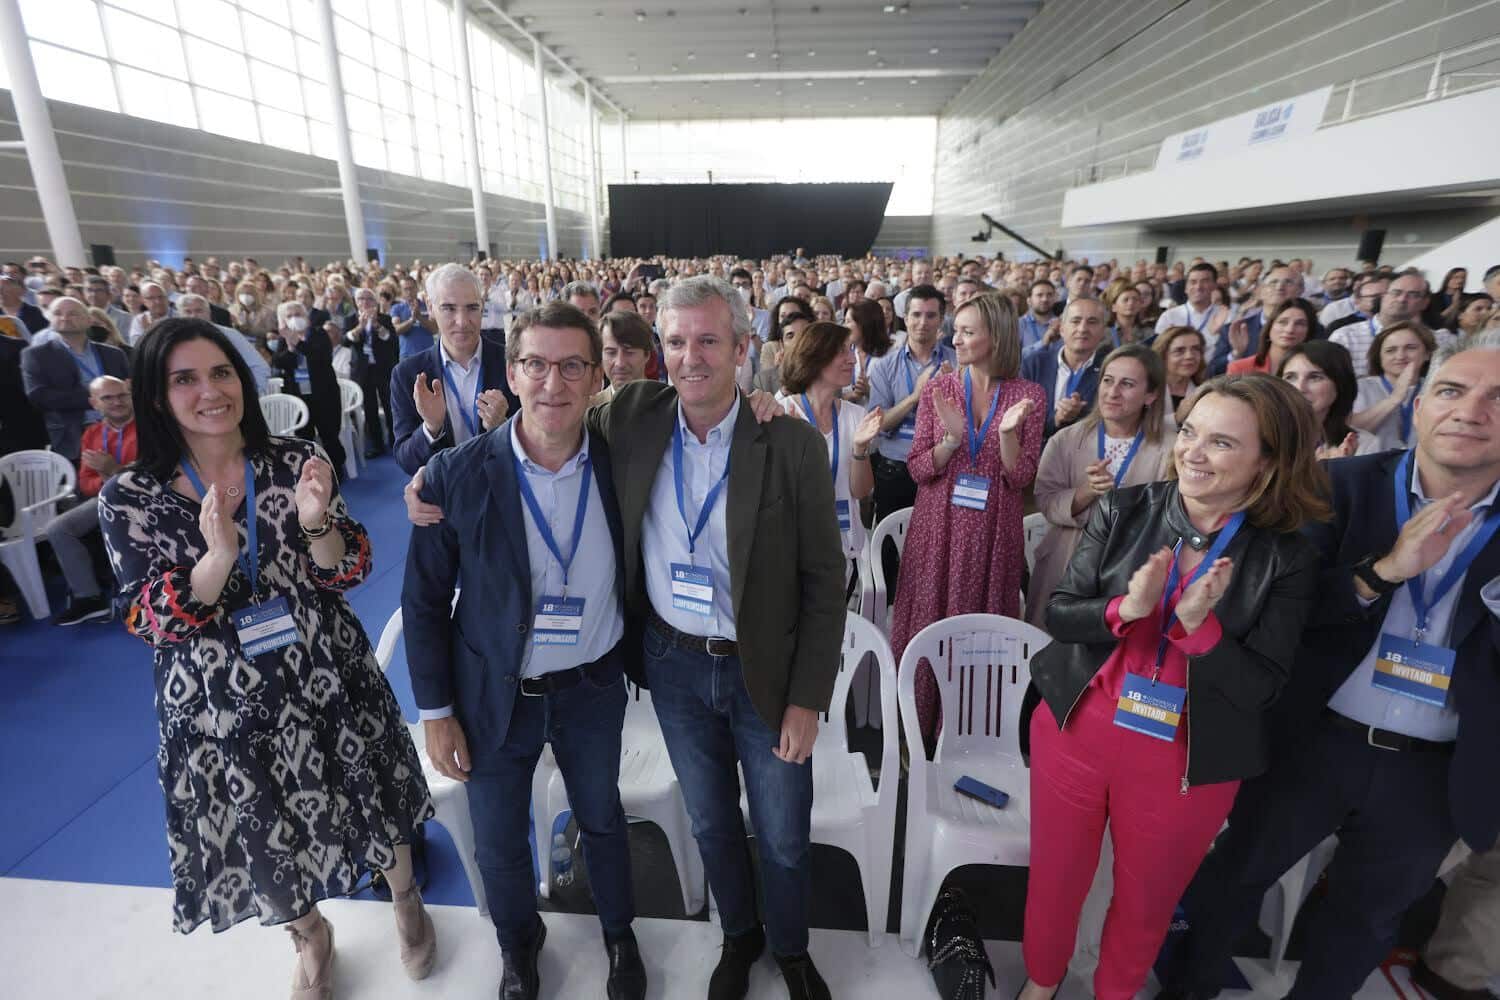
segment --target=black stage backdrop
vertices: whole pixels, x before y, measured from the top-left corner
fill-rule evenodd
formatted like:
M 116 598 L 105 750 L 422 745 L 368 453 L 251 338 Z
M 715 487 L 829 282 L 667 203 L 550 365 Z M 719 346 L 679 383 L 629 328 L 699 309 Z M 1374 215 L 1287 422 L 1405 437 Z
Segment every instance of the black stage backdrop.
M 686 184 L 609 186 L 610 250 L 613 257 L 702 257 L 721 253 L 760 259 L 804 247 L 812 254 L 835 254 L 848 259 L 862 258 L 871 248 L 881 225 L 893 184 L 889 183 L 830 183 L 826 184 Z

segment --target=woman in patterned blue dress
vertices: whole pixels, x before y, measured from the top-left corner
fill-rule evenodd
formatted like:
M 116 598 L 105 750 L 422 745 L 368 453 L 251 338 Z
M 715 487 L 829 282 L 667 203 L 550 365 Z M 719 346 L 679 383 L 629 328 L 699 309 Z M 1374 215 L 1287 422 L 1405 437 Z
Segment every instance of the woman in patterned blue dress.
M 134 359 L 133 390 L 139 429 L 139 461 L 108 482 L 101 494 L 100 521 L 115 574 L 128 603 L 127 627 L 155 650 L 156 702 L 160 724 L 159 777 L 165 794 L 176 928 L 185 934 L 206 920 L 218 932 L 245 918 L 288 927 L 299 955 L 291 994 L 298 1000 L 331 998 L 332 928 L 316 909 L 320 900 L 352 893 L 366 868 L 383 870 L 393 890 L 402 961 L 410 977 L 423 978 L 434 964 L 435 934 L 412 878 L 410 846 L 417 826 L 433 813 L 421 765 L 396 701 L 343 594 L 369 575 L 370 547 L 365 529 L 348 515 L 325 456 L 311 441 L 269 436 L 248 367 L 219 330 L 203 321 L 171 318 L 144 338 Z

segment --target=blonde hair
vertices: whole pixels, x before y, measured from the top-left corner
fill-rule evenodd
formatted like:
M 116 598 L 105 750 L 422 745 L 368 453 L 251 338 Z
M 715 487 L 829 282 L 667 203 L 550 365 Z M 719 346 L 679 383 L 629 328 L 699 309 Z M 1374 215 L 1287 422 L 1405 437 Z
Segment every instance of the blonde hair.
M 993 377 L 1005 379 L 1017 377 L 1020 371 L 1021 351 L 1018 323 L 1015 309 L 1008 296 L 999 292 L 988 292 L 974 297 L 964 304 L 954 316 L 956 322 L 958 314 L 970 309 L 975 309 L 994 346 L 989 365 L 989 374 Z

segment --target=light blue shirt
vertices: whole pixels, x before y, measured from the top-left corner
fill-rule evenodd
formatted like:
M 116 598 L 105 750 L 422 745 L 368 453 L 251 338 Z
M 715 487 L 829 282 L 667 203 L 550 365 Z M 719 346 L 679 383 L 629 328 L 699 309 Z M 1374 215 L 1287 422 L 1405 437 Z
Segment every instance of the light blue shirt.
M 505 501 L 520 506 L 525 527 L 533 604 L 546 594 L 585 598 L 581 633 L 577 645 L 525 644 L 521 672 L 522 678 L 532 678 L 593 662 L 608 653 L 623 637 L 623 614 L 616 587 L 617 568 L 613 541 L 599 490 L 597 474 L 591 478 L 583 532 L 571 564 L 565 592 L 562 567 L 552 555 L 518 487 L 515 495 Z M 562 553 L 568 554 L 584 468 L 590 461 L 590 442 L 586 431 L 581 449 L 554 473 L 532 462 L 512 428 L 511 446 Z M 454 713 L 451 705 L 419 712 L 422 720 L 446 718 Z
M 870 385 L 869 407 L 888 411 L 911 393 L 906 377 L 909 372 L 913 387 L 923 368 L 911 355 L 909 346 L 904 345 L 870 361 L 867 373 Z M 876 451 L 888 460 L 906 463 L 912 444 L 912 437 L 902 437 L 899 429 L 891 432 L 881 432 L 876 439 Z M 956 366 L 956 356 L 952 348 L 939 343 L 934 345 L 932 355 L 926 367 L 947 363 Z M 904 426 L 914 431 L 917 407 L 913 407 Z
M 463 416 L 465 407 L 478 430 L 483 431 L 475 408 L 476 392 L 481 386 L 483 341 L 477 346 L 467 365 L 450 358 L 444 345 L 439 341 L 440 358 L 444 369 L 458 391 L 456 397 L 445 378 L 442 382 L 447 413 L 455 444 L 462 443 L 472 437 Z M 427 434 L 430 443 L 436 440 L 432 435 Z
M 685 525 L 676 501 L 673 448 L 668 445 L 657 471 L 642 528 L 642 546 L 648 596 L 657 614 L 676 629 L 696 636 L 736 639 L 727 538 L 726 515 L 728 484 L 720 491 L 708 521 L 692 552 L 688 544 L 689 525 Z M 729 462 L 733 431 L 740 407 L 739 395 L 726 416 L 710 430 L 704 443 L 689 430 L 679 404 L 678 420 L 683 439 L 684 505 L 687 519 L 695 526 L 706 495 L 723 474 Z M 714 614 L 705 616 L 673 608 L 670 566 L 675 563 L 689 563 L 712 572 Z
M 1328 707 L 1339 714 L 1363 724 L 1430 741 L 1445 742 L 1457 739 L 1458 711 L 1450 704 L 1440 708 L 1373 687 L 1374 669 L 1379 642 L 1379 637 L 1352 673 L 1330 699 Z M 1500 491 L 1499 480 L 1487 494 L 1469 509 L 1475 514 L 1469 525 L 1452 540 L 1445 556 L 1422 576 L 1423 584 L 1429 596 L 1478 530 Z M 1466 574 L 1430 610 L 1426 642 L 1446 646 L 1450 643 L 1453 620 L 1466 579 Z M 1394 592 L 1380 631 L 1404 638 L 1411 638 L 1417 623 L 1409 588 L 1404 584 Z M 1413 473 L 1412 492 L 1417 501 L 1413 515 L 1433 502 L 1424 492 L 1419 474 Z M 1414 454 L 1414 467 L 1420 461 Z
M 267 387 L 267 381 L 271 375 L 269 365 L 245 335 L 234 328 L 213 324 L 234 346 L 250 370 L 258 391 L 264 393 Z
M 1044 321 L 1038 318 L 1029 310 L 1020 317 L 1019 328 L 1023 356 L 1031 354 L 1045 346 L 1044 340 L 1047 328 L 1050 324 L 1050 318 Z

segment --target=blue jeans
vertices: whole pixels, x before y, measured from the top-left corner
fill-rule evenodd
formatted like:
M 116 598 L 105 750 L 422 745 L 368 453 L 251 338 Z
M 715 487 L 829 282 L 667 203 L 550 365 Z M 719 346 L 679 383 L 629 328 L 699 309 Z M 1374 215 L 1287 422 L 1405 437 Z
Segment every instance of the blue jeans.
M 739 657 L 720 657 L 679 649 L 648 625 L 644 637 L 645 668 L 654 705 L 719 911 L 724 934 L 735 937 L 757 927 L 756 895 L 741 809 L 737 760 L 743 770 L 750 813 L 759 850 L 766 932 L 773 953 L 784 958 L 805 953 L 808 948 L 810 817 L 813 791 L 811 758 L 799 766 L 783 762 L 771 752 L 780 742 L 779 727 L 773 731 L 757 714 L 744 684 Z
M 532 777 L 544 744 L 551 743 L 581 836 L 583 854 L 605 938 L 612 941 L 627 932 L 635 915 L 627 826 L 618 790 L 622 727 L 627 696 L 623 674 L 616 671 L 611 682 L 601 687 L 585 675 L 574 687 L 545 696 L 517 696 L 505 742 L 491 754 L 473 757 L 467 790 L 476 843 L 476 859 L 502 951 L 528 948 L 537 930 L 536 884 L 529 838 Z M 548 856 L 548 841 L 540 835 L 538 848 L 544 864 Z

